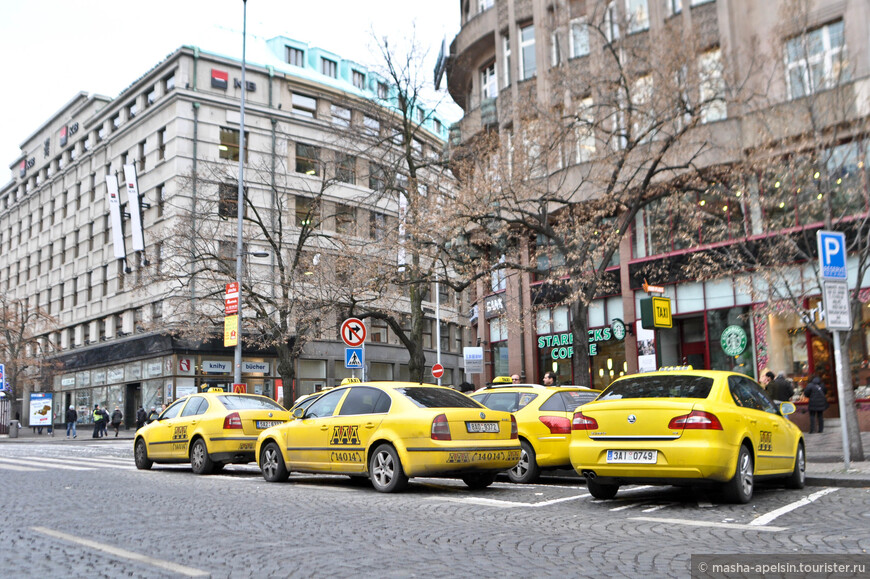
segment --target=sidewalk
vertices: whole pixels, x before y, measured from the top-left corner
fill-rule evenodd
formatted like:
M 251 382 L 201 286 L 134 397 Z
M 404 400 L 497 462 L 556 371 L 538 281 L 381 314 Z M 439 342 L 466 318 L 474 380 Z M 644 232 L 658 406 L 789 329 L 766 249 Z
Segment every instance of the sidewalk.
M 132 441 L 135 433 L 135 428 L 131 428 L 126 430 L 122 427 L 120 430 L 117 438 L 115 438 L 114 429 L 110 428 L 107 437 L 96 439 L 92 438 L 93 430 L 93 425 L 79 425 L 77 428 L 77 438 L 73 439 L 71 436 L 68 442 L 66 436 L 66 427 L 56 429 L 53 436 L 47 431 L 47 427 L 43 427 L 42 435 L 36 433 L 31 427 L 22 427 L 19 429 L 18 438 L 11 438 L 7 435 L 0 435 L 0 444 L 5 443 L 62 443 L 70 442 L 119 440 L 124 439 Z

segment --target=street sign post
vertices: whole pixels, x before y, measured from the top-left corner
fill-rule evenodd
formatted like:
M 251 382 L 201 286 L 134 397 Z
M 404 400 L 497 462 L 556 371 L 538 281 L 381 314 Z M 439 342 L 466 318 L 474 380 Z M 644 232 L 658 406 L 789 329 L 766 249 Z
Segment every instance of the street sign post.
M 817 235 L 817 242 L 819 258 L 819 272 L 824 281 L 823 296 L 827 328 L 832 331 L 839 403 L 839 410 L 842 422 L 841 428 L 844 457 L 844 465 L 847 470 L 850 465 L 848 430 L 846 426 L 845 385 L 843 381 L 842 358 L 839 329 L 851 329 L 851 315 L 849 299 L 846 241 L 844 232 L 818 230 Z
M 431 372 L 434 378 L 439 379 L 443 376 L 444 372 L 444 367 L 440 364 L 435 363 L 432 368 Z

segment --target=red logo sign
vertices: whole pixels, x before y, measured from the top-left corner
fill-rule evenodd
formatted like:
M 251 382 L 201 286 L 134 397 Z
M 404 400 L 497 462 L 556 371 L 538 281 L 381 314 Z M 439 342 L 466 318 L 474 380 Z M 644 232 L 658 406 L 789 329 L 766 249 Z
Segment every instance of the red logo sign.
M 238 297 L 226 297 L 225 300 L 225 315 L 233 315 L 238 313 Z
M 246 393 L 246 384 L 244 383 L 233 383 L 232 388 L 232 392 L 235 393 Z
M 444 369 L 442 365 L 440 364 L 435 364 L 432 368 L 432 374 L 434 378 L 440 378 L 442 377 L 444 373 Z
M 341 328 L 341 337 L 345 344 L 350 347 L 357 347 L 362 345 L 365 340 L 368 331 L 362 321 L 356 318 L 349 318 L 342 323 Z
M 191 368 L 190 367 L 190 359 L 184 358 L 180 359 L 179 360 L 179 368 L 181 372 L 189 372 Z

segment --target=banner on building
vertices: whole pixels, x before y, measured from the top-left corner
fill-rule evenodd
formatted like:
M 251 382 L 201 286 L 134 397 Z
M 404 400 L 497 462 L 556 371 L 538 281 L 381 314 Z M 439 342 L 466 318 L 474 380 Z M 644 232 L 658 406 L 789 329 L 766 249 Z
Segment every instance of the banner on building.
M 132 236 L 132 246 L 134 251 L 145 251 L 140 200 L 136 168 L 132 163 L 123 165 L 128 199 L 128 210 L 131 218 Z
M 124 244 L 124 237 L 119 195 L 117 181 L 115 175 L 107 175 L 106 180 L 112 230 L 114 253 L 116 259 L 126 259 L 126 252 Z

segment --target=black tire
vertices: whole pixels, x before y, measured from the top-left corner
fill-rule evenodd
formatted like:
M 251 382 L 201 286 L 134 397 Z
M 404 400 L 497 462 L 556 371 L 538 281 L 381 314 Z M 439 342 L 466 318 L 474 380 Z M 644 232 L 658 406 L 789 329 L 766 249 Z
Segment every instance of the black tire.
M 369 477 L 376 491 L 387 493 L 401 491 L 407 486 L 408 478 L 405 474 L 396 450 L 389 444 L 384 443 L 378 446 L 372 454 L 369 463 Z
M 201 475 L 212 474 L 214 467 L 214 463 L 209 456 L 206 444 L 202 438 L 199 438 L 194 441 L 190 451 L 190 460 L 192 471 L 196 474 Z
M 610 484 L 600 483 L 593 479 L 586 478 L 586 485 L 588 490 L 593 497 L 597 499 L 607 500 L 612 499 L 616 496 L 619 488 L 619 484 Z
M 487 488 L 494 482 L 497 473 L 475 473 L 464 475 L 462 478 L 463 482 L 472 490 L 479 490 Z
M 268 482 L 282 482 L 287 480 L 289 474 L 280 449 L 278 445 L 274 442 L 268 442 L 261 449 L 259 465 L 262 471 L 264 479 Z
M 134 446 L 134 458 L 137 469 L 144 470 L 152 469 L 153 461 L 148 458 L 147 451 L 147 446 L 144 440 L 140 438 L 136 442 Z
M 507 471 L 508 477 L 512 482 L 522 484 L 532 483 L 538 479 L 540 474 L 540 469 L 536 462 L 536 454 L 531 444 L 525 440 L 521 440 L 521 452 L 519 461 L 516 466 Z
M 804 489 L 806 478 L 806 456 L 803 442 L 799 442 L 795 459 L 795 463 L 793 471 L 790 476 L 786 479 L 786 487 L 790 489 Z
M 226 463 L 219 462 L 215 462 L 214 464 L 213 462 L 212 474 L 220 473 L 224 468 L 226 465 Z
M 746 504 L 751 500 L 754 488 L 754 463 L 751 452 L 745 445 L 741 445 L 738 455 L 735 474 L 729 482 L 725 483 L 723 490 L 726 499 L 730 502 L 741 504 Z

